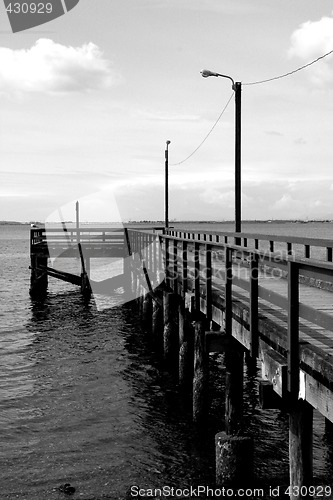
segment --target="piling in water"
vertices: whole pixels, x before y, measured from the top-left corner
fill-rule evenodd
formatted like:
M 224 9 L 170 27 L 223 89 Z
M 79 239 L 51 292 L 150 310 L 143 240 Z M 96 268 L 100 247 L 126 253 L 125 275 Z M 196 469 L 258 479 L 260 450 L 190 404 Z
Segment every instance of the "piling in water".
M 253 442 L 250 437 L 238 436 L 231 436 L 224 432 L 220 432 L 215 437 L 216 461 L 216 484 L 219 486 L 244 487 L 248 487 L 252 484 L 253 478 L 253 460 L 250 459 L 253 455 Z
M 208 372 L 208 364 L 205 346 L 205 325 L 204 321 L 197 321 L 195 324 L 194 356 L 194 365 L 193 388 L 193 419 L 195 423 L 201 423 L 204 419 L 207 408 L 207 394 Z

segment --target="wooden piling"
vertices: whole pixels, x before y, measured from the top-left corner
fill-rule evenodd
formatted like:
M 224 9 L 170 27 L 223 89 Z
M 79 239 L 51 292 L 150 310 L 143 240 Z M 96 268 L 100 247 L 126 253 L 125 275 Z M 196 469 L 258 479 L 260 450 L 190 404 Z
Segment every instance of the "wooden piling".
M 31 296 L 35 296 L 42 295 L 47 291 L 48 283 L 48 277 L 46 268 L 47 268 L 48 259 L 47 257 L 35 255 L 31 257 L 31 263 L 30 270 L 31 268 L 30 283 L 30 288 L 29 292 Z
M 154 290 L 155 299 L 152 303 L 152 338 L 155 349 L 160 353 L 163 349 L 163 293 L 159 290 Z
M 243 407 L 243 381 L 244 359 L 244 353 L 235 340 L 231 339 L 230 347 L 226 349 L 225 354 L 226 379 L 225 402 L 225 430 L 228 435 L 236 434 L 240 432 L 242 419 Z
M 177 296 L 173 293 L 165 290 L 163 297 L 163 317 L 164 321 L 163 338 L 163 348 L 164 360 L 169 368 L 177 366 L 177 373 L 178 371 L 178 352 L 179 348 L 177 330 L 176 316 L 177 306 Z
M 251 458 L 253 455 L 253 442 L 250 437 L 238 436 L 232 436 L 228 435 L 224 432 L 220 432 L 215 437 L 216 463 L 216 482 L 217 486 L 225 486 L 249 488 L 252 484 L 253 478 L 253 462 Z
M 143 297 L 142 310 L 143 324 L 146 329 L 150 331 L 152 326 L 152 320 L 151 322 L 152 314 L 152 298 L 150 293 L 148 293 Z
M 313 428 L 313 407 L 305 401 L 301 399 L 292 404 L 289 414 L 289 454 L 290 476 L 290 499 L 295 500 L 310 498 L 309 496 L 301 494 L 301 486 L 312 486 L 313 470 L 313 454 L 312 450 Z
M 205 416 L 206 410 L 206 404 L 208 375 L 207 368 L 208 370 L 207 356 L 205 348 L 205 325 L 204 321 L 197 321 L 195 324 L 194 356 L 193 394 L 193 421 L 198 424 L 202 422 Z
M 189 320 L 189 311 L 186 307 L 185 300 L 180 298 L 178 309 L 179 319 L 178 323 L 179 341 L 179 370 L 178 374 L 180 387 L 184 391 L 189 388 L 193 378 L 193 342 L 191 338 L 191 331 L 193 334 L 193 328 Z

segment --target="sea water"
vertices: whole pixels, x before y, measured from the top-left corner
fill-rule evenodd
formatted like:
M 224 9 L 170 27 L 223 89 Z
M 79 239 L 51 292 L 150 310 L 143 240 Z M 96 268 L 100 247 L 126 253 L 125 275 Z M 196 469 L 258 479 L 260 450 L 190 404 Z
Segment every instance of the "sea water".
M 132 304 L 117 305 L 117 297 L 112 307 L 99 310 L 93 300 L 85 303 L 77 287 L 49 278 L 49 291 L 44 300 L 32 300 L 29 295 L 29 226 L 1 226 L 0 235 L 0 499 L 50 500 L 68 497 L 58 488 L 68 482 L 75 488 L 74 499 L 93 500 L 138 498 L 138 487 L 152 499 L 153 490 L 165 488 L 163 497 L 186 498 L 189 487 L 214 486 L 214 435 L 223 429 L 223 402 L 224 372 L 221 356 L 212 356 L 210 360 L 210 409 L 206 426 L 198 430 L 191 422 L 191 411 L 172 376 L 162 368 Z M 248 433 L 254 437 L 256 482 L 263 488 L 265 498 L 270 498 L 270 487 L 281 485 L 281 496 L 288 483 L 288 416 L 277 410 L 262 410 L 258 409 L 257 376 L 245 370 L 244 423 Z M 333 437 L 325 434 L 324 419 L 315 412 L 314 433 L 314 466 L 315 484 L 332 485 L 333 467 Z M 289 225 L 293 235 L 332 237 L 330 224 Z M 286 234 L 287 225 L 251 225 L 243 231 Z M 212 227 L 233 231 L 232 226 L 200 226 L 201 230 Z

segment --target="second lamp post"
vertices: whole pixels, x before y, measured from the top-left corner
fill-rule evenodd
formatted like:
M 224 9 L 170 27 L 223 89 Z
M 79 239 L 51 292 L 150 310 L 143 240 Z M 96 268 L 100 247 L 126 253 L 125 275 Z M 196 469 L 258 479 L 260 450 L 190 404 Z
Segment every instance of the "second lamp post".
M 169 217 L 168 210 L 169 206 L 168 195 L 168 147 L 171 141 L 167 140 L 166 142 L 165 159 L 165 228 L 167 229 L 169 225 Z

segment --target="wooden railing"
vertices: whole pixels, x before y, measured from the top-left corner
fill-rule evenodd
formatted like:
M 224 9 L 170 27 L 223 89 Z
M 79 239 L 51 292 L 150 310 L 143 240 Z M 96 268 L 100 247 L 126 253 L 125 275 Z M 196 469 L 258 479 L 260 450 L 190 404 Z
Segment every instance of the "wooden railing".
M 119 240 L 123 240 L 123 228 L 106 228 L 84 227 L 77 228 L 31 228 L 31 244 L 34 245 L 47 242 L 58 243 L 65 242 L 74 243 L 80 241 L 92 241 L 111 242 L 116 239 Z
M 247 347 L 253 356 L 257 356 L 259 340 L 265 336 L 262 329 L 261 308 L 263 303 L 268 304 L 273 311 L 283 311 L 285 315 L 285 335 L 266 337 L 265 341 L 276 349 L 287 359 L 288 369 L 288 390 L 295 394 L 298 390 L 300 365 L 302 353 L 299 347 L 300 324 L 303 320 L 313 325 L 312 329 L 314 333 L 318 327 L 333 333 L 333 294 L 331 311 L 325 312 L 301 301 L 300 294 L 300 276 L 313 280 L 321 280 L 333 285 L 333 264 L 308 258 L 311 248 L 318 247 L 329 249 L 330 241 L 299 238 L 261 235 L 237 234 L 247 246 L 240 246 L 229 243 L 236 233 L 225 234 L 204 232 L 203 233 L 174 230 L 158 235 L 147 232 L 128 229 L 128 239 L 131 250 L 139 254 L 150 274 L 165 272 L 165 286 L 182 296 L 189 292 L 194 296 L 194 308 L 199 312 L 203 312 L 208 320 L 215 318 L 217 309 L 223 309 L 224 327 L 229 330 L 240 303 L 246 311 L 246 328 L 249 332 L 249 341 Z M 278 293 L 268 285 L 273 275 L 284 278 L 285 293 Z M 304 245 L 307 258 L 297 258 L 290 247 L 294 244 Z M 287 242 L 287 255 L 272 251 L 276 242 Z M 269 242 L 269 250 L 260 250 L 261 241 Z M 311 337 L 311 325 L 306 328 Z M 254 243 L 253 248 L 249 244 L 250 238 Z M 265 269 L 269 269 L 269 275 L 266 274 Z
M 269 235 L 253 233 L 218 232 L 204 231 L 194 231 L 181 228 L 176 229 L 174 228 L 165 232 L 171 236 L 191 240 L 207 241 L 213 243 L 234 243 L 235 239 L 240 239 L 240 246 L 252 248 L 257 250 L 283 251 L 288 255 L 296 255 L 297 257 L 314 258 L 331 262 L 333 261 L 333 241 L 330 239 L 323 239 L 275 235 Z

